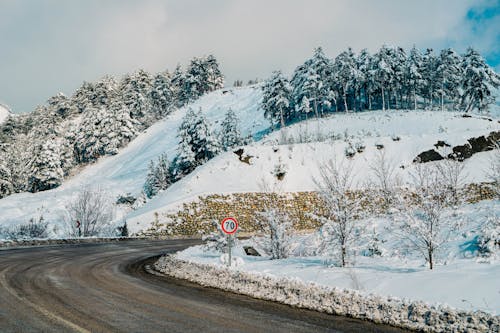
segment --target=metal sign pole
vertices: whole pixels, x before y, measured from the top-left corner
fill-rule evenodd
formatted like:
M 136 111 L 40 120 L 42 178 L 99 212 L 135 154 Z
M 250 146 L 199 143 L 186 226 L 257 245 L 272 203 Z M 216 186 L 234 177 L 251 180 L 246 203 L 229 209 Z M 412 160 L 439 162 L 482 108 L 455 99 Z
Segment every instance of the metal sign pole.
M 227 240 L 228 248 L 228 264 L 229 268 L 231 266 L 232 256 L 231 250 L 232 244 L 231 245 L 232 240 L 232 236 L 230 234 L 226 235 L 228 236 L 228 242 Z

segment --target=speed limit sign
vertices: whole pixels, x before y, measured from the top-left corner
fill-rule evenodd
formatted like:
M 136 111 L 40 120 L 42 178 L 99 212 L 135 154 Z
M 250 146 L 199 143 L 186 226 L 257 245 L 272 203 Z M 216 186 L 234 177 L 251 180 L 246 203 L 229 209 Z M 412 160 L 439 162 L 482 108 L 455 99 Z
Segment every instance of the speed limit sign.
M 224 233 L 230 235 L 234 234 L 237 231 L 238 227 L 238 223 L 236 219 L 232 217 L 228 217 L 228 218 L 223 219 L 221 223 L 221 228 Z

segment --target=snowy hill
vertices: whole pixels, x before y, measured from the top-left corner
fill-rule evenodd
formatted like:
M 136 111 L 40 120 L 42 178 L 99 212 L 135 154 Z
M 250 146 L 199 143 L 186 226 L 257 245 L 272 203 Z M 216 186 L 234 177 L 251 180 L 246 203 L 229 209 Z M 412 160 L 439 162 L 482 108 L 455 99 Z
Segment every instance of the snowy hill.
M 11 113 L 8 107 L 4 105 L 0 104 L 0 124 L 4 122 L 9 116 Z
M 155 124 L 144 133 L 140 135 L 117 155 L 103 158 L 96 163 L 88 166 L 83 169 L 74 177 L 64 182 L 62 186 L 53 190 L 35 193 L 23 193 L 15 194 L 0 200 L 0 226 L 7 226 L 26 222 L 32 217 L 38 216 L 41 210 L 46 221 L 61 226 L 64 214 L 64 207 L 81 188 L 87 186 L 98 186 L 112 197 L 128 193 L 135 195 L 140 193 L 146 177 L 149 161 L 156 158 L 163 153 L 167 153 L 169 157 L 173 157 L 177 146 L 177 130 L 187 108 L 201 109 L 211 123 L 217 128 L 227 109 L 231 108 L 240 119 L 242 135 L 257 134 L 267 129 L 270 124 L 263 118 L 263 112 L 260 108 L 260 102 L 262 94 L 258 85 L 243 88 L 219 90 L 204 96 L 195 102 L 170 114 L 167 118 Z M 116 215 L 120 217 L 123 212 L 118 210 Z
M 360 187 L 370 178 L 369 166 L 378 152 L 375 145 L 383 144 L 387 159 L 399 167 L 399 176 L 403 178 L 407 177 L 410 164 L 419 153 L 433 148 L 437 141 L 441 140 L 453 146 L 466 143 L 468 138 L 484 135 L 500 129 L 500 123 L 479 117 L 465 118 L 461 114 L 448 112 L 409 111 L 376 111 L 362 113 L 340 114 L 318 121 L 314 119 L 288 127 L 283 130 L 272 133 L 259 142 L 244 148 L 244 155 L 252 156 L 249 164 L 241 162 L 236 154 L 228 152 L 217 157 L 197 169 L 191 174 L 160 194 L 140 209 L 131 213 L 127 218 L 133 231 L 137 231 L 148 226 L 154 220 L 154 213 L 171 212 L 176 211 L 182 203 L 194 200 L 201 195 L 217 193 L 261 192 L 262 179 L 269 183 L 274 181 L 273 171 L 276 165 L 283 164 L 287 173 L 283 181 L 279 182 L 280 190 L 287 192 L 317 190 L 313 179 L 319 175 L 318 165 L 331 159 L 344 159 L 345 149 L 351 144 L 361 143 L 367 147 L 363 153 L 355 155 L 352 161 L 357 177 L 356 181 Z M 479 182 L 485 180 L 484 162 L 491 153 L 486 152 L 475 155 L 466 162 L 467 182 Z M 394 141 L 397 135 L 400 141 Z

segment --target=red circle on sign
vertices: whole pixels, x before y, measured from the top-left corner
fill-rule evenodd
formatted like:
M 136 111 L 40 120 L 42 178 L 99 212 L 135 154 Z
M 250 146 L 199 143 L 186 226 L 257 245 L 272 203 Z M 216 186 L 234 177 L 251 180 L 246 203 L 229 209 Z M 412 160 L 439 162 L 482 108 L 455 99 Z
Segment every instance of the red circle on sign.
M 232 217 L 228 217 L 228 218 L 223 219 L 221 223 L 221 228 L 224 233 L 229 234 L 233 234 L 237 231 L 238 227 L 238 223 L 236 219 Z M 226 224 L 228 224 L 227 226 L 226 228 Z M 233 224 L 230 223 L 232 222 Z

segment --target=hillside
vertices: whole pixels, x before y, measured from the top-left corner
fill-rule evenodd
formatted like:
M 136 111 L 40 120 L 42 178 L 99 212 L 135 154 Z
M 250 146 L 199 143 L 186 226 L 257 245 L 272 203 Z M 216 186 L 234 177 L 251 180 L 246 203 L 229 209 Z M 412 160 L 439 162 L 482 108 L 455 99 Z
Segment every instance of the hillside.
M 271 184 L 276 183 L 281 191 L 288 192 L 317 190 L 313 179 L 319 175 L 318 165 L 332 159 L 341 160 L 345 158 L 345 149 L 351 144 L 361 143 L 367 147 L 363 153 L 356 154 L 352 160 L 356 177 L 355 181 L 360 188 L 372 177 L 369 167 L 379 150 L 374 146 L 382 144 L 388 161 L 397 166 L 398 176 L 404 181 L 408 176 L 412 161 L 419 153 L 433 148 L 437 141 L 443 141 L 452 146 L 464 144 L 470 138 L 488 134 L 500 130 L 500 123 L 479 117 L 465 118 L 460 113 L 419 111 L 376 111 L 370 112 L 333 115 L 325 119 L 303 122 L 272 133 L 259 142 L 243 148 L 245 156 L 251 156 L 250 164 L 244 163 L 231 151 L 217 157 L 197 169 L 191 174 L 154 198 L 143 207 L 130 213 L 127 218 L 133 231 L 138 231 L 148 227 L 154 219 L 155 213 L 175 212 L 183 203 L 195 200 L 198 196 L 217 193 L 262 192 L 262 181 Z M 475 155 L 466 162 L 465 173 L 467 177 L 466 182 L 480 182 L 485 180 L 485 162 L 492 153 L 484 152 Z M 283 164 L 286 174 L 282 181 L 276 181 L 272 173 L 277 164 Z M 394 141 L 397 135 L 400 141 Z
M 231 108 L 241 121 L 242 135 L 255 135 L 268 128 L 268 123 L 263 117 L 263 113 L 259 108 L 259 102 L 261 98 L 261 92 L 258 86 L 253 86 L 239 89 L 219 90 L 204 96 L 195 102 L 170 114 L 167 118 L 158 122 L 140 135 L 117 155 L 101 158 L 97 163 L 86 166 L 75 176 L 65 181 L 62 186 L 52 190 L 35 193 L 23 193 L 15 194 L 0 200 L 0 226 L 6 226 L 27 222 L 30 218 L 39 216 L 42 211 L 45 220 L 51 224 L 59 226 L 52 236 L 65 233 L 60 227 L 64 227 L 63 219 L 65 212 L 64 207 L 79 190 L 86 186 L 98 186 L 112 198 L 129 193 L 137 196 L 141 191 L 146 177 L 148 164 L 153 159 L 163 153 L 167 153 L 170 157 L 174 156 L 178 141 L 176 136 L 178 127 L 187 108 L 201 109 L 211 123 L 217 128 L 227 109 Z M 118 219 L 124 214 L 123 208 L 117 207 L 116 213 Z

